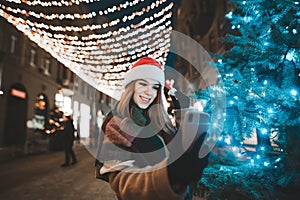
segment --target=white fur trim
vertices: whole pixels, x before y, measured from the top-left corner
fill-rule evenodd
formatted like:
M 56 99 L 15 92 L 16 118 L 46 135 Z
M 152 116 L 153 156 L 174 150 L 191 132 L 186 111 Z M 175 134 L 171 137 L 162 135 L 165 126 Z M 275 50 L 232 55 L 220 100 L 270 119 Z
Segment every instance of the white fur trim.
M 158 67 L 153 65 L 139 65 L 141 66 L 137 66 L 131 69 L 125 74 L 125 78 L 123 84 L 125 86 L 131 82 L 132 81 L 140 79 L 144 79 L 149 78 L 155 80 L 156 80 L 162 85 L 162 89 L 164 86 L 165 78 L 164 71 Z

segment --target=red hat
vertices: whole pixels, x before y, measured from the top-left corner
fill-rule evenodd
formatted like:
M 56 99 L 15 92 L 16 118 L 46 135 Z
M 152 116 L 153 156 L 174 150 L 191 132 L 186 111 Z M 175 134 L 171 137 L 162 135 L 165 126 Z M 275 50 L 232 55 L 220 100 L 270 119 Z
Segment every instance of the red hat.
M 149 57 L 142 57 L 132 66 L 130 70 L 129 69 L 125 75 L 124 83 L 124 87 L 125 86 L 129 84 L 131 82 L 135 80 L 142 79 L 151 78 L 149 79 L 157 80 L 161 85 L 163 89 L 165 82 L 165 76 L 162 67 L 156 60 Z

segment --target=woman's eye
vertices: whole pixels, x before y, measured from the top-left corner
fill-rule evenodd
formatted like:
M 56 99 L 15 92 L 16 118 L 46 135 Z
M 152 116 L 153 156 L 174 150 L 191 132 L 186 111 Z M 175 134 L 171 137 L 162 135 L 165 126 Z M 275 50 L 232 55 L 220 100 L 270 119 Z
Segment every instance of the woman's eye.
M 143 82 L 139 82 L 139 85 L 143 86 L 147 86 L 147 84 Z
M 158 90 L 160 88 L 158 87 L 160 86 L 156 85 L 152 87 L 153 89 Z

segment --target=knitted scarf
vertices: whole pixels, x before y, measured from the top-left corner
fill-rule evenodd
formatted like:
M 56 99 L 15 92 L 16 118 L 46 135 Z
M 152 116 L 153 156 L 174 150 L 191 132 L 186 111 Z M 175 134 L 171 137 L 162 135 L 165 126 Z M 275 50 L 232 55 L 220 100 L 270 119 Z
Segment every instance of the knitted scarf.
M 133 120 L 137 125 L 142 126 L 146 126 L 148 124 L 150 120 L 148 116 L 147 115 L 146 110 L 139 108 L 135 103 L 131 102 L 131 107 L 132 111 L 131 111 L 132 116 L 131 116 Z

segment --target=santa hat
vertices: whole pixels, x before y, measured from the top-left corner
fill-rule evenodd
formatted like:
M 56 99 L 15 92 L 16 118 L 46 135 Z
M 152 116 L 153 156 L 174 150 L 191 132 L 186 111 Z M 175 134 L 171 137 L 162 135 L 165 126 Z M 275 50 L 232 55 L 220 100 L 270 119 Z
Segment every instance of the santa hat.
M 161 65 L 154 59 L 149 57 L 141 57 L 131 68 L 131 69 L 126 72 L 123 84 L 126 86 L 131 82 L 135 80 L 149 78 L 157 81 L 161 84 L 162 88 L 164 88 L 165 82 L 165 77 L 164 72 Z

